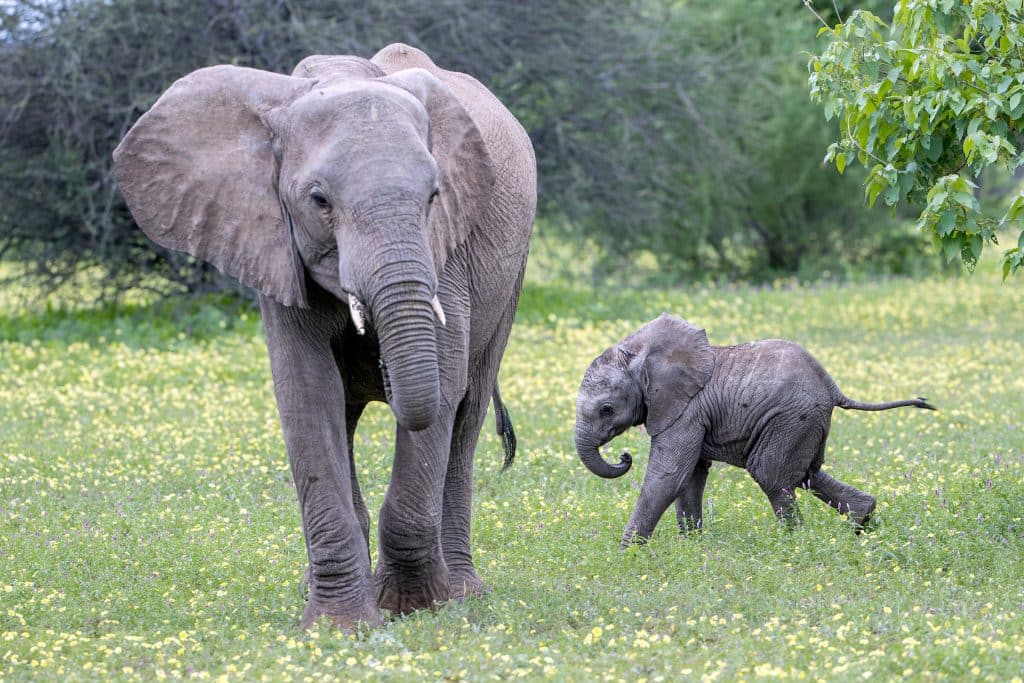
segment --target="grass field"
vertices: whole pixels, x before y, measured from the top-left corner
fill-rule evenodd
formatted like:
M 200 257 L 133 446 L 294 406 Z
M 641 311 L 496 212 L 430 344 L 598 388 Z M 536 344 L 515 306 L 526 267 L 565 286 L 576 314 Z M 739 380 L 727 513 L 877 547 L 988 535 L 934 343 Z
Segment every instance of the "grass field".
M 972 277 L 832 285 L 610 292 L 530 277 L 502 371 L 502 389 L 518 430 L 520 450 L 515 466 L 501 474 L 501 446 L 488 425 L 476 458 L 474 557 L 491 594 L 393 621 L 380 630 L 347 636 L 322 628 L 298 631 L 305 552 L 257 314 L 225 301 L 89 309 L 72 292 L 43 304 L 23 305 L 16 291 L 0 292 L 0 679 L 407 680 L 553 679 L 558 680 L 1021 680 L 1024 670 L 1024 291 L 1019 280 L 1003 284 L 988 270 Z M 575 460 L 572 436 L 575 392 L 592 357 L 665 309 L 706 327 L 713 344 L 785 336 L 810 348 L 850 396 L 868 401 L 927 395 L 939 412 L 836 413 L 825 467 L 880 499 L 875 530 L 857 537 L 841 518 L 807 494 L 800 497 L 805 526 L 791 532 L 777 527 L 765 498 L 744 472 L 716 464 L 705 497 L 706 532 L 680 537 L 670 510 L 649 545 L 619 552 L 618 540 L 638 493 L 648 446 L 637 429 L 612 444 L 632 450 L 638 465 L 622 480 L 600 481 Z M 375 406 L 360 425 L 355 451 L 370 509 L 379 508 L 388 480 L 393 422 L 385 406 Z

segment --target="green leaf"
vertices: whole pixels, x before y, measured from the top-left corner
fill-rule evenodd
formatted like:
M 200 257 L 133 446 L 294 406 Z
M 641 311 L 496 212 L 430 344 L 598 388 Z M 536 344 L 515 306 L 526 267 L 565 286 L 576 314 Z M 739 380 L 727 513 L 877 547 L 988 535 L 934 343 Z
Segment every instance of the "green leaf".
M 954 262 L 961 252 L 961 245 L 960 240 L 953 237 L 947 237 L 942 239 L 942 250 L 947 262 L 950 263 Z
M 954 210 L 944 210 L 936 225 L 936 232 L 941 237 L 946 237 L 956 228 L 956 219 L 957 215 Z
M 927 195 L 928 204 L 938 206 L 945 202 L 947 196 L 947 192 L 943 184 L 937 182 L 929 191 Z
M 1008 250 L 1004 255 L 1004 266 L 1003 275 L 1005 280 L 1009 272 L 1015 273 L 1024 267 L 1024 247 L 1018 247 Z M 1022 241 L 1024 241 L 1024 235 L 1022 235 Z
M 887 206 L 893 206 L 900 200 L 900 189 L 898 185 L 893 185 L 886 189 L 884 196 L 884 200 Z
M 1012 200 L 1001 222 L 1004 224 L 1017 221 L 1024 212 L 1024 195 L 1019 195 Z
M 994 34 L 998 32 L 1002 26 L 1002 18 L 997 14 L 993 12 L 988 12 L 982 19 L 982 23 L 989 32 Z
M 868 148 L 868 140 L 870 132 L 870 127 L 871 125 L 868 119 L 862 119 L 858 125 L 857 134 L 857 141 L 860 147 L 866 149 Z
M 844 171 L 846 166 L 846 157 L 845 153 L 840 153 L 835 155 L 835 164 L 837 171 L 842 175 Z
M 845 70 L 850 69 L 854 52 L 852 47 L 846 46 L 841 52 L 838 61 L 841 67 Z
M 998 97 L 993 96 L 988 99 L 985 104 L 985 108 L 986 116 L 991 120 L 996 119 L 1002 108 L 1002 104 Z
M 977 260 L 981 255 L 983 248 L 983 240 L 981 234 L 975 234 L 970 237 L 968 245 L 969 250 L 974 260 Z
M 878 195 L 884 187 L 884 183 L 881 179 L 876 177 L 875 179 L 871 181 L 866 189 L 866 193 L 869 206 L 873 208 Z
M 972 193 L 964 191 L 957 191 L 953 193 L 952 198 L 956 203 L 969 210 L 976 209 L 977 201 Z

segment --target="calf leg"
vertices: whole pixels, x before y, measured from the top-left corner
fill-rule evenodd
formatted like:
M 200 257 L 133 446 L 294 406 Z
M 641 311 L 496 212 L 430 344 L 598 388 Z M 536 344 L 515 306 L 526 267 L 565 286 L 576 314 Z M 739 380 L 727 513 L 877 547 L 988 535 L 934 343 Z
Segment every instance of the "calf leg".
M 707 478 L 711 467 L 711 461 L 702 459 L 696 465 L 683 488 L 682 492 L 675 504 L 677 517 L 677 523 L 680 531 L 700 530 L 702 526 L 702 500 Z
M 824 446 L 827 431 L 823 431 L 820 425 L 806 419 L 807 413 L 801 413 L 805 417 L 799 421 L 781 418 L 767 425 L 751 451 L 747 463 L 748 471 L 768 498 L 778 519 L 788 526 L 795 526 L 802 521 L 795 499 L 795 490 L 806 481 L 806 474 L 816 462 Z
M 864 528 L 876 506 L 875 498 L 849 485 L 837 480 L 823 471 L 819 470 L 810 474 L 807 480 L 807 485 L 815 496 L 841 513 L 846 513 L 857 528 L 858 532 Z
M 656 525 L 669 505 L 682 494 L 688 479 L 700 460 L 700 448 L 704 432 L 703 426 L 696 425 L 684 430 L 669 430 L 652 438 L 648 464 L 638 500 L 623 535 L 621 547 L 625 547 L 634 542 L 644 543 L 651 535 Z

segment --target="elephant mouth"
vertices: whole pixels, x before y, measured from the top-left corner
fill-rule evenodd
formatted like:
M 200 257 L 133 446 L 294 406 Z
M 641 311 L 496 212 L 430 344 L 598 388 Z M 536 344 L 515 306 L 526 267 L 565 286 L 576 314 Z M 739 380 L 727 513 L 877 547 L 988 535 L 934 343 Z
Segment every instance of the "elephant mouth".
M 392 389 L 389 375 L 386 363 L 385 363 L 383 358 L 378 359 L 378 364 L 381 374 L 383 387 L 385 395 L 385 399 L 388 404 L 392 404 Z

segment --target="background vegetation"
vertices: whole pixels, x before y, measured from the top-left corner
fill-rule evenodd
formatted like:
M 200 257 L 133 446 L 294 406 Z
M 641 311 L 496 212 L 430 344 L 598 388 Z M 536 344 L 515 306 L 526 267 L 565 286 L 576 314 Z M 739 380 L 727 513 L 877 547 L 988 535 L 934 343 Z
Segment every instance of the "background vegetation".
M 1024 292 L 1000 283 L 997 259 L 985 256 L 971 279 L 939 271 L 926 240 L 899 215 L 863 210 L 863 176 L 824 170 L 821 156 L 840 132 L 807 97 L 806 63 L 817 21 L 797 0 L 634 0 L 586 2 L 235 0 L 0 0 L 0 258 L 0 461 L 0 680 L 558 679 L 577 680 L 1024 680 L 1024 520 L 1020 504 L 1024 481 L 1024 378 L 1013 370 L 1024 352 Z M 109 154 L 126 129 L 176 77 L 205 64 L 229 62 L 286 72 L 308 52 L 370 54 L 394 39 L 422 46 L 444 66 L 474 73 L 491 86 L 525 123 L 539 152 L 542 201 L 539 231 L 500 381 L 519 434 L 520 458 L 504 475 L 497 437 L 481 438 L 475 473 L 474 553 L 490 595 L 390 622 L 383 629 L 347 636 L 328 629 L 298 630 L 305 552 L 258 316 L 222 279 L 189 259 L 158 251 L 135 229 L 112 181 Z M 635 471 L 615 482 L 598 480 L 577 463 L 572 444 L 573 404 L 580 377 L 593 356 L 666 309 L 704 326 L 715 344 L 784 336 L 808 346 L 851 396 L 871 401 L 926 394 L 939 412 L 836 413 L 825 466 L 880 499 L 876 528 L 858 537 L 827 507 L 802 494 L 803 528 L 780 530 L 756 485 L 739 469 L 715 466 L 706 496 L 707 531 L 694 537 L 674 534 L 669 513 L 649 545 L 619 553 L 616 544 L 639 490 L 648 444 L 637 429 L 617 441 L 637 455 Z M 369 508 L 378 510 L 388 483 L 394 422 L 385 406 L 373 405 L 360 425 L 354 446 Z M 828 24 L 862 6 L 887 20 L 892 0 L 814 3 Z M 1017 189 L 1011 176 L 985 181 L 993 205 Z M 626 285 L 691 281 L 685 288 L 592 285 L 608 279 Z M 159 291 L 222 291 L 176 301 Z M 915 273 L 915 279 L 872 278 L 877 273 Z
M 927 680 L 1009 681 L 1024 678 L 1024 591 L 1022 585 L 1024 458 L 1024 376 L 1010 371 L 1024 354 L 1024 291 L 1000 284 L 994 258 L 970 277 L 760 288 L 726 286 L 614 293 L 550 279 L 539 258 L 530 273 L 500 381 L 519 433 L 520 455 L 510 471 L 500 473 L 501 445 L 487 427 L 476 458 L 473 543 L 476 561 L 492 592 L 483 598 L 412 615 L 360 636 L 298 629 L 305 551 L 257 314 L 212 299 L 175 304 L 129 294 L 121 307 L 82 307 L 83 283 L 41 308 L 20 306 L 11 287 L 0 298 L 0 666 L 3 680 L 436 680 Z M 806 524 L 792 533 L 779 528 L 757 485 L 738 469 L 715 465 L 705 499 L 708 527 L 701 536 L 678 537 L 670 510 L 648 547 L 616 550 L 646 466 L 647 442 L 638 429 L 612 443 L 636 454 L 634 472 L 614 482 L 597 479 L 580 466 L 573 451 L 573 405 L 580 378 L 591 358 L 663 310 L 675 311 L 706 327 L 715 344 L 781 335 L 807 345 L 851 396 L 871 401 L 926 394 L 939 411 L 836 412 L 826 467 L 879 498 L 878 527 L 861 537 L 811 495 L 799 495 Z M 356 434 L 356 459 L 370 509 L 378 510 L 388 481 L 394 421 L 385 406 L 374 403 Z
M 475 74 L 491 87 L 525 124 L 536 146 L 540 170 L 541 228 L 598 249 L 597 277 L 639 257 L 655 263 L 661 280 L 740 278 L 761 280 L 792 272 L 808 278 L 855 268 L 880 272 L 914 272 L 935 262 L 922 254 L 923 239 L 882 211 L 864 211 L 860 175 L 841 176 L 820 164 L 828 143 L 838 132 L 806 94 L 806 51 L 814 47 L 815 19 L 799 0 L 583 1 L 442 0 L 431 3 L 367 0 L 215 0 L 199 3 L 176 0 L 34 0 L 0 5 L 0 254 L 30 260 L 37 274 L 59 282 L 82 265 L 99 264 L 106 270 L 106 295 L 133 284 L 168 282 L 192 291 L 228 285 L 191 259 L 156 250 L 134 226 L 113 180 L 111 151 L 129 126 L 176 78 L 200 66 L 225 62 L 285 72 L 309 53 L 347 53 L 367 56 L 396 39 L 423 47 L 442 66 Z M 887 2 L 837 3 L 841 15 L 865 5 L 884 15 Z

